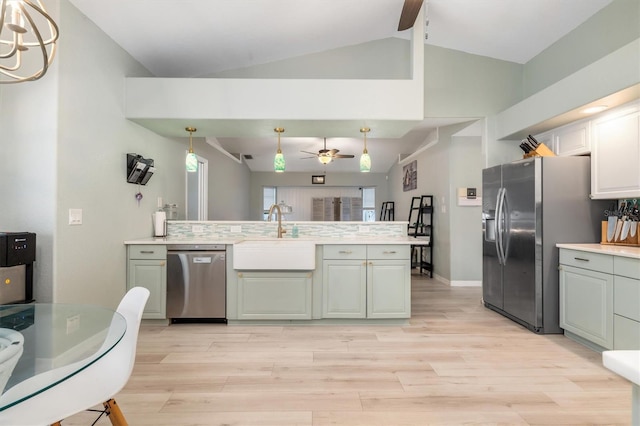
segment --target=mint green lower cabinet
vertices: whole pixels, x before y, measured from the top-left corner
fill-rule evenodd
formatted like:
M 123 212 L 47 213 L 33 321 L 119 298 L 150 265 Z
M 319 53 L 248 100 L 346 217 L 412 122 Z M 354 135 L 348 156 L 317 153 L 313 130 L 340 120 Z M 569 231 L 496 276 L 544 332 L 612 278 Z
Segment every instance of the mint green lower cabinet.
M 146 260 L 134 259 L 128 261 L 128 275 L 127 288 L 129 289 L 137 286 L 146 288 L 150 291 L 150 295 L 143 312 L 143 319 L 166 319 L 166 260 Z
M 616 314 L 614 317 L 614 350 L 640 350 L 640 322 L 632 320 Z
M 322 318 L 366 318 L 367 312 L 367 273 L 366 262 L 363 258 L 362 260 L 324 260 L 323 265 L 323 291 Z
M 237 319 L 248 320 L 302 320 L 311 319 L 312 311 L 312 272 L 266 271 L 258 271 L 254 272 L 237 272 Z
M 367 318 L 410 318 L 411 314 L 411 292 L 410 269 L 410 260 L 369 260 L 367 267 Z
M 560 325 L 563 329 L 594 343 L 606 349 L 613 349 L 613 275 L 606 273 L 564 265 L 560 265 Z
M 640 261 L 633 259 L 617 259 L 614 263 L 615 272 L 614 281 L 614 349 L 619 350 L 640 350 L 640 279 L 635 279 L 640 273 Z M 619 276 L 618 273 L 624 274 L 627 276 Z M 627 265 L 627 271 L 623 268 Z M 629 278 L 630 275 L 635 278 Z
M 166 263 L 167 251 L 165 245 L 129 245 L 127 248 L 128 257 L 127 264 L 127 290 L 137 286 L 146 288 L 150 291 L 150 295 L 143 312 L 142 319 L 166 319 Z

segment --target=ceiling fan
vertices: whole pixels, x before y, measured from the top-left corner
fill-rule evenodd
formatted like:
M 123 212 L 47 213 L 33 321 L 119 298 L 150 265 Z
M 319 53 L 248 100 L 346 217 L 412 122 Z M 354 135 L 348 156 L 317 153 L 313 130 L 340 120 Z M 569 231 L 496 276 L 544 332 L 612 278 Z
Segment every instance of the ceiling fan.
M 354 158 L 354 155 L 348 154 L 338 154 L 339 150 L 337 149 L 327 149 L 326 144 L 326 136 L 324 139 L 324 148 L 319 150 L 318 153 L 315 153 L 307 151 L 300 151 L 302 152 L 313 155 L 313 157 L 303 157 L 303 159 L 312 158 L 317 158 L 322 164 L 326 164 L 330 163 L 333 159 L 346 158 Z
M 398 29 L 398 31 L 403 31 L 413 27 L 417 16 L 423 3 L 423 0 L 405 0 L 401 14 Z

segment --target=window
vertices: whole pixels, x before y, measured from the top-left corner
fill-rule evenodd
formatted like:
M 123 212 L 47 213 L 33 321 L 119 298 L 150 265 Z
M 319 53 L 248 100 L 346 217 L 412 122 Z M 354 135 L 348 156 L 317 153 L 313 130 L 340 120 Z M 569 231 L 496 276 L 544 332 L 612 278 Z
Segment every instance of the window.
M 263 220 L 267 221 L 267 215 L 271 205 L 276 204 L 276 187 L 263 187 Z
M 370 222 L 375 221 L 375 187 L 370 187 L 368 188 L 362 188 L 362 220 L 366 222 Z

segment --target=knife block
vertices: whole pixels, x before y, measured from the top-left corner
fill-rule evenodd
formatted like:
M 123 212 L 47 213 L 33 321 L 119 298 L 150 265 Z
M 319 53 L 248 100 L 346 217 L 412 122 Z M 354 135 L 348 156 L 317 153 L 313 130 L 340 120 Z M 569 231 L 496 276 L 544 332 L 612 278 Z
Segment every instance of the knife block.
M 532 152 L 531 152 L 524 154 L 523 158 L 527 158 L 539 156 L 540 157 L 552 157 L 556 156 L 554 152 L 550 149 L 543 143 L 540 143 L 536 149 Z
M 610 242 L 607 241 L 607 221 L 602 221 L 601 228 L 601 244 L 606 245 L 613 245 L 636 246 L 640 246 L 640 222 L 636 222 L 635 225 L 637 228 L 635 236 L 632 237 L 630 232 L 625 240 L 614 240 Z

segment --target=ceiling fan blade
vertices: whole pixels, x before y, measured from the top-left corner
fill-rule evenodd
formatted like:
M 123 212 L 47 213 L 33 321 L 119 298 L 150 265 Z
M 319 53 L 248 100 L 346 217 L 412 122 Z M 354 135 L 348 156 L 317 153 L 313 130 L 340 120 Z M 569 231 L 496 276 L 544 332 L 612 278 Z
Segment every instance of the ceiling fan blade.
M 398 27 L 398 31 L 403 31 L 413 27 L 417 16 L 421 7 L 423 3 L 423 0 L 405 0 L 401 14 L 399 23 Z
M 317 156 L 317 153 L 313 152 L 305 151 L 300 150 L 302 151 L 299 151 L 305 153 L 310 154 L 316 156 Z
M 332 157 L 334 158 L 354 158 L 354 155 L 346 154 L 337 154 Z
M 326 151 L 328 152 L 333 156 L 339 152 L 339 150 L 337 149 L 333 149 Z
M 332 152 L 330 151 L 332 150 L 323 149 L 319 150 L 318 154 L 323 154 L 328 153 Z
M 314 155 L 315 156 L 305 157 L 301 157 L 301 159 L 311 159 L 313 158 L 314 159 L 318 157 Z

